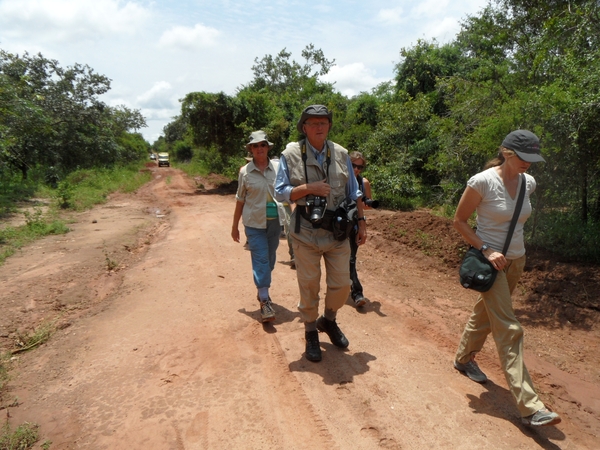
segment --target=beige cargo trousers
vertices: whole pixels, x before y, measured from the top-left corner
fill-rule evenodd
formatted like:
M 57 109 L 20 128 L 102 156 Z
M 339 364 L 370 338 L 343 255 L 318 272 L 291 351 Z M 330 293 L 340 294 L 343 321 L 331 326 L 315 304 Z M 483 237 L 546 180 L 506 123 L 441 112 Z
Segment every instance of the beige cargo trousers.
M 300 233 L 295 233 L 293 225 L 291 234 L 300 295 L 298 308 L 302 321 L 306 323 L 315 322 L 319 316 L 319 310 L 321 271 L 321 257 L 325 265 L 327 290 L 325 294 L 325 308 L 336 312 L 344 305 L 350 292 L 351 284 L 349 269 L 350 247 L 348 240 L 340 241 L 334 239 L 332 232 L 320 228 L 314 229 L 309 221 L 301 218 Z M 292 215 L 291 225 L 295 223 L 298 207 Z
M 503 270 L 499 271 L 494 284 L 490 290 L 480 294 L 476 302 L 472 313 L 463 333 L 455 359 L 460 363 L 466 363 L 470 360 L 471 356 L 482 349 L 487 336 L 491 332 L 496 345 L 503 371 L 510 391 L 515 399 L 521 416 L 526 417 L 536 412 L 544 407 L 535 390 L 532 381 L 524 363 L 523 350 L 523 330 L 513 311 L 511 295 L 519 280 L 525 266 L 526 256 L 513 260 L 508 260 L 508 264 Z

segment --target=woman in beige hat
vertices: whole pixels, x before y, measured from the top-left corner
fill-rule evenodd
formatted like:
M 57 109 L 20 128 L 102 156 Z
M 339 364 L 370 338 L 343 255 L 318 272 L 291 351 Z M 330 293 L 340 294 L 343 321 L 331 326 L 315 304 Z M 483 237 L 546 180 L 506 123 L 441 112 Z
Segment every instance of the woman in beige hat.
M 260 305 L 262 322 L 270 322 L 276 319 L 269 293 L 271 282 L 271 273 L 274 268 L 276 260 L 276 251 L 278 247 L 281 229 L 280 218 L 284 216 L 283 206 L 274 200 L 274 187 L 277 168 L 269 158 L 268 154 L 273 145 L 268 139 L 265 132 L 260 130 L 251 133 L 246 149 L 252 153 L 252 160 L 240 169 L 231 236 L 235 242 L 240 242 L 239 222 L 242 218 L 252 261 L 253 279 L 258 291 L 257 296 Z

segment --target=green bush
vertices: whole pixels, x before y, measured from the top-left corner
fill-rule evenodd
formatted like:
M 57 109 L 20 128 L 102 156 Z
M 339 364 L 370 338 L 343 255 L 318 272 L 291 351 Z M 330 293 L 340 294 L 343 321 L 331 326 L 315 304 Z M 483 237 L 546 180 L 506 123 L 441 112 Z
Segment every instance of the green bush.
M 413 175 L 408 173 L 400 173 L 396 171 L 391 166 L 381 167 L 371 166 L 367 177 L 371 184 L 374 198 L 380 201 L 381 206 L 389 209 L 406 210 L 412 210 L 418 207 L 421 202 L 422 189 L 419 179 Z
M 600 263 L 600 223 L 591 221 L 583 225 L 577 215 L 559 211 L 541 212 L 534 235 L 527 240 L 529 244 L 550 250 L 553 252 L 573 260 Z M 525 232 L 531 233 L 530 228 L 532 224 L 528 220 Z
M 192 160 L 193 156 L 193 151 L 192 146 L 187 143 L 182 141 L 179 141 L 175 143 L 174 147 L 175 159 L 180 162 L 187 162 Z
M 7 421 L 2 427 L 0 435 L 0 450 L 26 450 L 31 448 L 39 439 L 38 430 L 39 426 L 36 424 L 26 422 L 19 426 L 13 431 Z
M 69 174 L 66 179 L 60 182 L 55 193 L 55 197 L 60 207 L 78 210 L 88 209 L 97 204 L 105 202 L 109 194 L 116 191 L 133 192 L 151 179 L 151 173 L 139 170 L 144 166 L 141 162 L 119 167 L 76 170 Z
M 23 180 L 21 174 L 17 174 L 6 169 L 2 170 L 0 164 L 0 218 L 13 214 L 16 210 L 15 202 L 26 200 L 34 196 L 39 184 L 38 180 L 33 177 Z

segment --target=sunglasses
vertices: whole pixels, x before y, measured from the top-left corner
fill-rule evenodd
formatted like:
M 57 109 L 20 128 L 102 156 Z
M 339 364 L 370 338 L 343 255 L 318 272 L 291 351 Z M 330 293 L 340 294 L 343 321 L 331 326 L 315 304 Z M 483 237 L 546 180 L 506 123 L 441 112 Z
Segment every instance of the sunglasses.
M 352 167 L 359 170 L 363 170 L 364 169 L 364 165 L 359 165 L 352 163 Z
M 251 148 L 257 148 L 268 147 L 268 144 L 264 142 L 260 142 L 262 143 L 255 144 L 251 144 Z

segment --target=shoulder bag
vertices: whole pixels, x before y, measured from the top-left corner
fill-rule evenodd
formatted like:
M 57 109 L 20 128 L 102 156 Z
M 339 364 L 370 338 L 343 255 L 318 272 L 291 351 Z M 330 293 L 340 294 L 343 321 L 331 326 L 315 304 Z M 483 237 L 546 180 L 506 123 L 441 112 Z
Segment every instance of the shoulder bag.
M 460 283 L 465 288 L 475 290 L 479 292 L 487 292 L 493 285 L 497 275 L 497 271 L 481 251 L 471 246 L 466 253 L 459 269 Z M 502 254 L 506 255 L 523 203 L 526 187 L 526 179 L 524 175 L 521 175 L 521 187 L 518 198 L 504 246 Z

